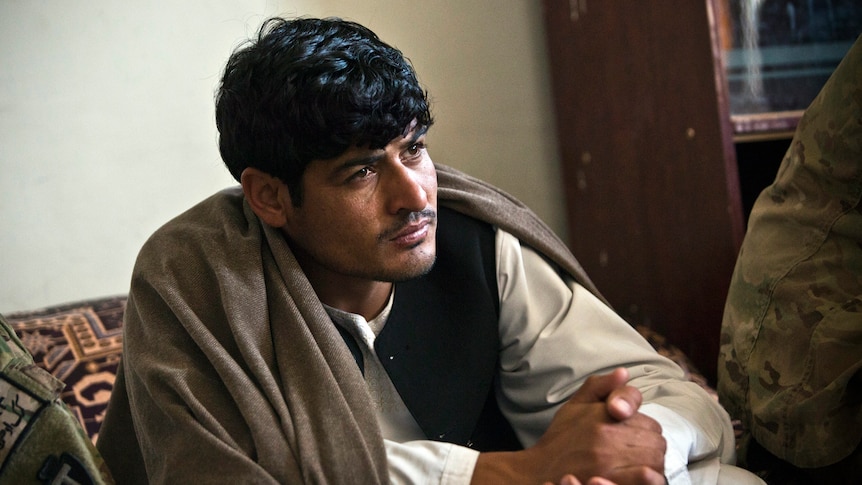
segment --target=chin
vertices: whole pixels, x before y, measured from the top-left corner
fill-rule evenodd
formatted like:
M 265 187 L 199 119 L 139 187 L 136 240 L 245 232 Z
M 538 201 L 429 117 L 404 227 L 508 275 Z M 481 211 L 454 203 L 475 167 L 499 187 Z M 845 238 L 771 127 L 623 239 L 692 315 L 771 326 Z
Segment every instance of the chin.
M 431 271 L 436 260 L 436 256 L 433 254 L 429 256 L 423 255 L 422 258 L 413 259 L 402 267 L 392 271 L 388 278 L 384 278 L 385 281 L 395 282 L 408 281 L 423 276 Z

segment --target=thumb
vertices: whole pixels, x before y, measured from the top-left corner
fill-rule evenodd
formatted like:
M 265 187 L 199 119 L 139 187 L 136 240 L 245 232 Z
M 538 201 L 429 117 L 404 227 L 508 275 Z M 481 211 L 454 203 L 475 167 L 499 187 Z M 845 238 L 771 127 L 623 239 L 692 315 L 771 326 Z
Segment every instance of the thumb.
M 617 368 L 612 373 L 592 376 L 588 378 L 582 386 L 572 396 L 571 401 L 583 403 L 602 402 L 606 400 L 612 391 L 624 387 L 629 379 L 629 374 L 626 368 Z

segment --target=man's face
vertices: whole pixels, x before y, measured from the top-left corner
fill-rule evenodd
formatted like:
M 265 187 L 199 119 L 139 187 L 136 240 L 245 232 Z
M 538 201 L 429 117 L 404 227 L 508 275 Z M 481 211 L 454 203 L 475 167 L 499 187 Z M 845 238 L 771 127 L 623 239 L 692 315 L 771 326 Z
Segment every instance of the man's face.
M 337 286 L 349 280 L 399 281 L 419 276 L 431 269 L 436 256 L 437 190 L 436 171 L 425 147 L 425 133 L 414 128 L 411 132 L 390 142 L 385 148 L 377 150 L 354 147 L 335 159 L 311 161 L 303 176 L 303 204 L 299 207 L 292 207 L 290 217 L 283 229 L 304 271 L 315 281 Z

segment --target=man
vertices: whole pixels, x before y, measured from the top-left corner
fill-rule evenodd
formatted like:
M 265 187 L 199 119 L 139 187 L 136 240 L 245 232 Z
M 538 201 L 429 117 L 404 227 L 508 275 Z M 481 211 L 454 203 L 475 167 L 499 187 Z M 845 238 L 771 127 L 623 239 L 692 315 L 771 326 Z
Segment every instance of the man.
M 724 314 L 718 372 L 718 389 L 722 402 L 741 419 L 740 458 L 772 483 L 804 483 L 859 484 L 862 464 L 862 262 L 862 86 L 862 39 L 860 35 L 804 113 L 773 183 L 763 190 L 755 202 L 729 290 Z
M 661 357 L 605 304 L 567 249 L 526 207 L 496 189 L 452 169 L 433 165 L 424 142 L 432 121 L 425 93 L 405 57 L 362 26 L 338 20 L 270 20 L 255 41 L 235 52 L 227 64 L 217 98 L 216 116 L 222 157 L 241 187 L 216 194 L 158 230 L 143 247 L 133 275 L 126 320 L 124 360 L 98 444 L 118 482 L 186 483 L 193 481 L 311 483 L 568 483 L 600 476 L 621 483 L 688 483 L 690 468 L 712 483 L 734 453 L 734 439 L 727 415 L 700 387 L 683 381 L 680 369 Z

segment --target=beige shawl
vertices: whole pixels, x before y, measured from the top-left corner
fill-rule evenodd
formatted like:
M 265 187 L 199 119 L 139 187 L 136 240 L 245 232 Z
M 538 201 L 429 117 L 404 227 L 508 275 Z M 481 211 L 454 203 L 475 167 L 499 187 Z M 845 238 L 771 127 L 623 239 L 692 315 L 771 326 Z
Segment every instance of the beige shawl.
M 386 455 L 366 386 L 354 360 L 277 229 L 264 226 L 244 202 L 240 189 L 231 189 L 215 195 L 164 226 L 144 245 L 134 270 L 125 323 L 124 360 L 98 444 L 118 483 L 190 483 L 213 480 L 248 483 L 388 483 Z M 440 203 L 506 230 L 539 251 L 595 292 L 579 264 L 555 234 L 520 202 L 493 187 L 446 166 L 437 165 Z

